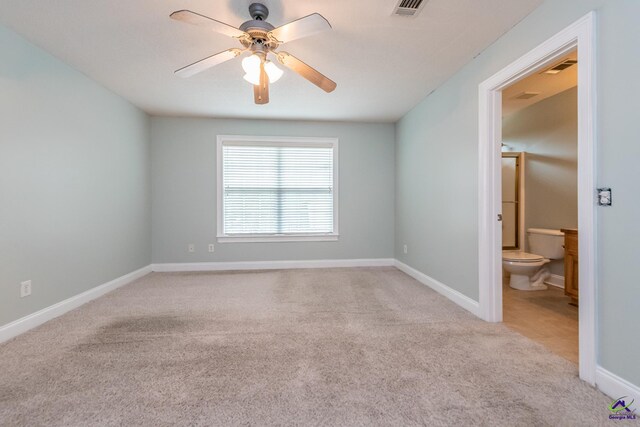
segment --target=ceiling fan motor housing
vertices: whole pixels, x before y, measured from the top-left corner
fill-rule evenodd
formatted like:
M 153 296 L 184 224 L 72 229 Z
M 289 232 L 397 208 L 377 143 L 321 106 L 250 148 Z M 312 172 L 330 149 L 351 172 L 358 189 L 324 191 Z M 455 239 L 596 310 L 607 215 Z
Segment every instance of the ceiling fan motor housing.
M 275 27 L 269 23 L 265 21 L 257 20 L 251 20 L 243 23 L 239 28 L 241 30 L 251 34 L 251 31 L 260 31 L 266 33 L 273 30 Z
M 241 42 L 246 48 L 250 48 L 255 51 L 264 49 L 269 50 L 275 49 L 278 45 L 275 41 L 269 38 L 268 33 L 276 28 L 265 20 L 269 14 L 268 8 L 264 5 L 260 3 L 254 3 L 249 6 L 250 15 L 253 19 L 245 22 L 238 28 L 241 30 L 249 34 L 252 40 L 241 40 Z

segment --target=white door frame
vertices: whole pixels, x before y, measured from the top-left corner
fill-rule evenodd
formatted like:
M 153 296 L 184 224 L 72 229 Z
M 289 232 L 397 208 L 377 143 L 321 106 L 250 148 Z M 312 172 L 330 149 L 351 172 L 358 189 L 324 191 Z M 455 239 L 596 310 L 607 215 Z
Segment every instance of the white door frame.
M 591 12 L 500 71 L 479 85 L 479 299 L 479 310 L 483 319 L 492 322 L 502 322 L 502 283 L 501 228 L 497 218 L 501 211 L 501 183 L 502 89 L 552 64 L 574 48 L 578 47 L 578 206 L 580 302 L 579 307 L 579 367 L 580 377 L 594 386 L 596 366 L 596 276 L 595 154 L 596 144 L 595 12 Z

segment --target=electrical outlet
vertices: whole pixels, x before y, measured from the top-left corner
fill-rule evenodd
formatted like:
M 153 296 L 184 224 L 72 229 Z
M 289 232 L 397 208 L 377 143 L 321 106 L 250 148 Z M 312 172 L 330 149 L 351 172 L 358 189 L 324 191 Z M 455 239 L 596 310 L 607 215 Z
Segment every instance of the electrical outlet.
M 408 252 L 408 247 L 406 244 L 403 246 L 403 250 L 404 254 L 407 254 Z
M 31 280 L 29 280 L 21 282 L 20 287 L 20 294 L 21 298 L 31 295 L 31 292 L 32 284 Z
M 193 244 L 189 244 L 188 247 L 188 252 L 193 253 L 195 252 L 195 245 Z
M 208 246 L 208 250 L 210 253 L 214 252 L 215 248 L 214 249 L 214 244 L 209 244 Z

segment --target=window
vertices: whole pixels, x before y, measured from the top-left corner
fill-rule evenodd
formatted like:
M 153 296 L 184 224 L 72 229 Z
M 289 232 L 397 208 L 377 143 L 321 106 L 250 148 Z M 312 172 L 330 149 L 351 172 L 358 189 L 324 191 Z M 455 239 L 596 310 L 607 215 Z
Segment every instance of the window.
M 217 148 L 218 208 L 217 229 L 220 242 L 244 241 L 260 242 L 275 241 L 336 240 L 338 236 L 337 193 L 337 166 L 338 144 L 337 138 L 315 138 L 218 136 Z

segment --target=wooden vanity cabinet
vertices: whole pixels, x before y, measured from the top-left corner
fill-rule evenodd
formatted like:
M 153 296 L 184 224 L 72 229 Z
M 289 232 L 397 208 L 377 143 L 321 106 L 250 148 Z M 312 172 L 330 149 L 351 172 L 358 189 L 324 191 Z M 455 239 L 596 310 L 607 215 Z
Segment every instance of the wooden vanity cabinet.
M 560 230 L 564 233 L 564 266 L 565 286 L 564 290 L 565 294 L 571 298 L 571 304 L 578 305 L 579 291 L 579 275 L 578 236 L 578 231 L 574 229 L 564 229 Z

